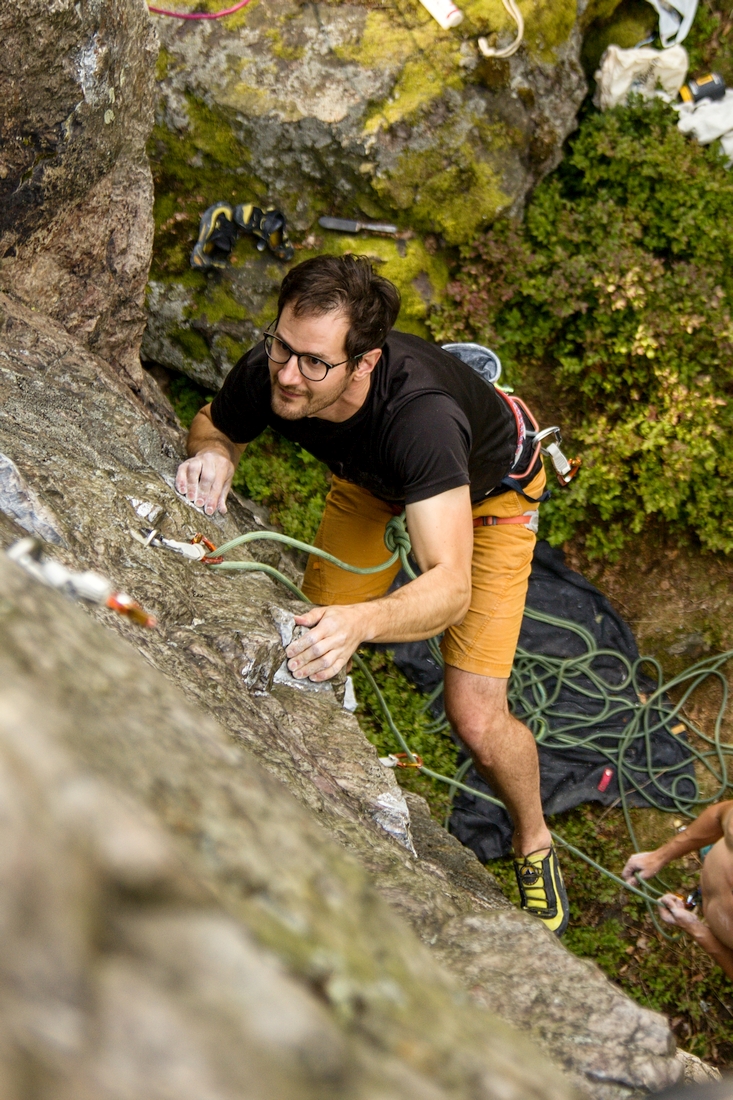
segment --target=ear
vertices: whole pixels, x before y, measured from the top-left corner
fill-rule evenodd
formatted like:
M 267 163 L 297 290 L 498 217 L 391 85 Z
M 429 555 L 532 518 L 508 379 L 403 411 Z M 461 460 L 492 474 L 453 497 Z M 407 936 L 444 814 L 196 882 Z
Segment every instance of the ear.
M 380 359 L 382 355 L 382 348 L 375 348 L 363 354 L 359 359 L 351 378 L 361 379 L 366 377 L 372 373 Z

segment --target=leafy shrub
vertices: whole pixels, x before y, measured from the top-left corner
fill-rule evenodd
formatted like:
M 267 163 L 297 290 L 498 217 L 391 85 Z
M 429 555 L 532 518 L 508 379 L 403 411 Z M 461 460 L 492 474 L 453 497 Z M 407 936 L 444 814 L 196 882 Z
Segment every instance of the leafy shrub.
M 704 148 L 677 131 L 675 113 L 662 103 L 639 103 L 586 117 L 561 167 L 535 191 L 522 226 L 504 220 L 464 252 L 461 272 L 449 288 L 450 303 L 432 317 L 435 338 L 477 339 L 498 349 L 511 381 L 540 397 L 538 403 L 561 417 L 570 452 L 582 452 L 584 467 L 569 491 L 557 493 L 545 511 L 549 540 L 557 544 L 579 531 L 591 556 L 617 553 L 630 532 L 638 532 L 650 516 L 693 531 L 706 549 L 733 552 L 733 438 L 731 434 L 733 382 L 731 300 L 733 281 L 733 181 L 717 148 Z
M 271 521 L 280 526 L 285 534 L 309 543 L 313 541 L 319 524 L 329 486 L 329 474 L 326 466 L 299 446 L 267 429 L 262 435 L 249 444 L 240 462 L 233 481 L 234 488 L 254 500 L 265 504 L 270 510 Z

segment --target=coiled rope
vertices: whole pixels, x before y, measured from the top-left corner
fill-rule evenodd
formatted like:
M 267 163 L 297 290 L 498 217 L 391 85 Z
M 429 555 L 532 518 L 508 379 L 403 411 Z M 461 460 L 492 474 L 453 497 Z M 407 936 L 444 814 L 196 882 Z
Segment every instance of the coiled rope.
M 698 807 L 720 800 L 728 787 L 727 757 L 733 754 L 733 746 L 722 741 L 722 725 L 727 709 L 730 687 L 722 669 L 733 656 L 733 649 L 704 660 L 665 682 L 660 664 L 648 656 L 631 662 L 617 651 L 599 648 L 591 634 L 578 624 L 526 608 L 526 617 L 575 633 L 585 645 L 585 653 L 575 657 L 557 658 L 531 653 L 518 647 L 508 691 L 512 711 L 528 725 L 538 743 L 557 751 L 585 746 L 606 757 L 615 770 L 619 787 L 619 800 L 634 851 L 639 849 L 630 813 L 629 795 L 638 791 L 650 806 L 668 811 L 671 800 L 675 811 L 691 819 Z M 721 701 L 711 737 L 684 714 L 684 725 L 702 741 L 703 749 L 688 743 L 689 757 L 673 766 L 676 771 L 691 763 L 703 766 L 715 779 L 717 791 L 702 798 L 696 779 L 688 775 L 678 776 L 669 789 L 661 785 L 651 757 L 653 734 L 679 720 L 689 699 L 711 676 L 721 687 Z M 399 560 L 410 579 L 417 577 L 409 558 L 411 546 L 403 514 L 388 521 L 384 542 L 390 558 L 375 567 L 356 567 L 315 546 L 273 531 L 253 532 L 234 538 L 216 549 L 217 557 L 256 541 L 270 540 L 318 557 L 352 574 L 367 575 L 387 570 Z M 503 802 L 462 782 L 472 762 L 469 758 L 451 778 L 427 767 L 413 754 L 368 666 L 357 653 L 353 660 L 367 679 L 390 730 L 410 764 L 428 778 L 448 785 L 452 798 L 457 789 L 501 807 Z M 668 940 L 679 939 L 660 925 L 654 909 L 664 891 L 637 877 L 638 887 L 628 883 L 551 829 L 553 840 L 617 885 L 643 899 L 658 931 Z M 282 584 L 301 601 L 310 602 L 301 590 L 277 568 L 259 561 L 229 561 L 207 566 L 214 572 L 263 572 Z M 589 716 L 562 710 L 558 701 L 567 687 L 596 705 L 596 712 Z M 620 674 L 612 683 L 593 667 L 600 657 L 618 662 Z M 636 746 L 643 739 L 645 764 L 639 765 L 627 758 L 632 745 Z M 623 732 L 597 731 L 598 724 L 615 719 Z M 450 728 L 443 713 L 428 729 L 436 733 Z M 442 657 L 436 637 L 429 641 L 431 652 L 442 668 Z M 426 710 L 442 691 L 442 683 L 427 697 Z M 643 669 L 654 669 L 656 683 L 651 687 Z M 671 690 L 679 690 L 678 702 L 672 705 L 666 697 Z M 691 788 L 691 794 L 682 790 L 685 783 Z

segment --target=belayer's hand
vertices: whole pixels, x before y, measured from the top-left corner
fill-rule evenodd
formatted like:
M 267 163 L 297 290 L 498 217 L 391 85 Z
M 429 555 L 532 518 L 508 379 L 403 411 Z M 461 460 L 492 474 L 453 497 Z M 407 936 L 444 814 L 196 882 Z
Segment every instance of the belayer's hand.
M 662 896 L 659 900 L 659 911 L 661 919 L 666 923 L 671 924 L 689 931 L 695 926 L 701 923 L 695 913 L 687 909 L 684 901 L 676 895 L 669 893 Z
M 289 671 L 298 679 L 307 678 L 317 682 L 331 679 L 346 665 L 363 639 L 361 629 L 361 617 L 358 607 L 347 605 L 314 608 L 295 618 L 296 624 L 309 628 L 306 633 L 289 645 L 286 650 Z
M 224 515 L 227 511 L 226 502 L 235 470 L 231 460 L 219 451 L 206 450 L 182 463 L 177 472 L 175 484 L 177 492 L 202 509 L 210 516 L 217 510 Z
M 634 883 L 637 871 L 644 880 L 654 877 L 664 866 L 656 851 L 636 853 L 629 858 L 621 873 L 624 880 L 628 882 Z

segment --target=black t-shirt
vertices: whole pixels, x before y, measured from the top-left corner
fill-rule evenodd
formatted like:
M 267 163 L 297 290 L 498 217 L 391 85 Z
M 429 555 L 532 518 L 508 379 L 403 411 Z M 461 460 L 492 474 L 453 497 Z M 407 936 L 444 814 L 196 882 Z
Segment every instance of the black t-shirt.
M 237 444 L 248 443 L 260 434 L 268 425 L 327 464 L 333 473 L 372 492 L 378 498 L 396 505 L 414 503 L 468 483 L 474 505 L 497 487 L 512 465 L 517 441 L 516 421 L 506 401 L 470 367 L 439 347 L 414 336 L 392 331 L 384 346 L 382 356 L 371 377 L 370 391 L 362 407 L 346 421 L 336 423 L 313 416 L 291 421 L 276 416 L 270 405 L 270 375 L 262 342 L 236 363 L 210 407 L 213 425 Z

